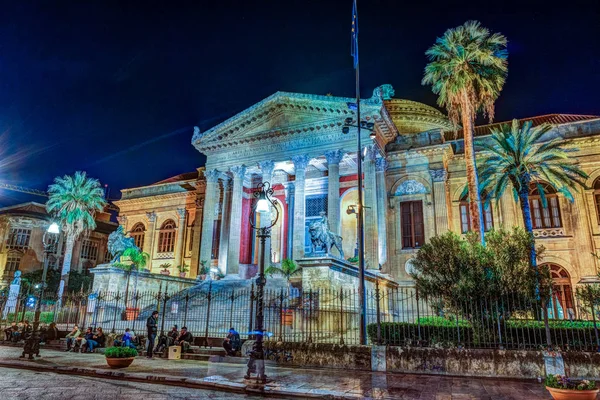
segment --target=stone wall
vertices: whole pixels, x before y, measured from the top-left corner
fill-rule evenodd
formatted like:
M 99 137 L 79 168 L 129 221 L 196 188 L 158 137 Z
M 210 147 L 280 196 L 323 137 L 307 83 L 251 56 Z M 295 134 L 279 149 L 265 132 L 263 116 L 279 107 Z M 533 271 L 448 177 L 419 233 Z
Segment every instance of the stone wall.
M 153 274 L 147 271 L 131 274 L 130 285 L 130 291 L 136 290 L 140 292 L 158 292 L 160 289 L 163 293 L 167 288 L 169 293 L 174 293 L 193 286 L 197 283 L 195 279 L 185 278 L 169 275 Z M 102 291 L 119 292 L 124 292 L 127 284 L 127 273 L 121 269 L 113 267 L 109 264 L 102 264 L 90 270 L 94 274 L 93 289 L 94 292 Z
M 348 346 L 336 344 L 323 344 L 265 342 L 267 357 L 279 364 L 302 367 L 317 367 L 372 371 L 375 364 L 384 365 L 387 372 L 449 375 L 456 376 L 498 377 L 507 378 L 534 379 L 546 375 L 543 351 L 524 351 L 481 349 L 448 349 L 387 347 L 384 360 L 373 360 L 375 347 L 367 346 Z M 566 352 L 562 354 L 567 375 L 577 378 L 597 379 L 600 374 L 600 353 Z

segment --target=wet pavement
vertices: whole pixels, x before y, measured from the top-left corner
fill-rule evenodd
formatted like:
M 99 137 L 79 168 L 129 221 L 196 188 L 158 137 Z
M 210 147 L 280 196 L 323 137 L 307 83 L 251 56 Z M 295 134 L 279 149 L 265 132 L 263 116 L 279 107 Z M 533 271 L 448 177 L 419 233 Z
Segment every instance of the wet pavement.
M 264 390 L 274 398 L 303 397 L 355 398 L 380 399 L 424 399 L 439 400 L 462 399 L 487 399 L 492 400 L 525 399 L 529 400 L 550 399 L 551 397 L 542 385 L 535 382 L 510 380 L 430 375 L 397 374 L 361 371 L 350 371 L 331 369 L 289 368 L 267 366 L 267 375 L 273 380 Z M 209 382 L 214 383 L 226 390 L 243 391 L 246 383 L 243 378 L 246 367 L 242 364 L 234 364 L 188 360 L 146 359 L 139 356 L 130 367 L 118 372 L 124 372 L 125 376 L 110 378 L 125 380 L 132 377 L 157 381 L 169 377 L 169 384 L 185 386 Z M 11 347 L 0 347 L 0 367 L 27 368 L 58 368 L 69 375 L 90 373 L 105 374 L 115 370 L 109 370 L 102 354 L 86 354 L 68 353 L 52 350 L 42 350 L 42 358 L 32 361 L 19 360 L 20 349 Z M 67 372 L 66 367 L 82 369 Z

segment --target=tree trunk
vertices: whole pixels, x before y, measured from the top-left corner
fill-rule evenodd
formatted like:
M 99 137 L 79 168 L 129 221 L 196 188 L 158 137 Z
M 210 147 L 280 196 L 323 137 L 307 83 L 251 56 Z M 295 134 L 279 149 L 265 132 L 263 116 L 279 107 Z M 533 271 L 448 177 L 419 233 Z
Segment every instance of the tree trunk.
M 539 285 L 539 271 L 537 265 L 537 258 L 534 239 L 532 221 L 530 206 L 528 199 L 529 193 L 530 178 L 527 174 L 520 182 L 521 189 L 519 192 L 519 202 L 526 231 L 530 234 L 531 238 L 530 258 L 529 262 L 531 267 L 534 268 L 537 282 L 536 281 L 535 295 L 536 299 L 540 301 L 543 317 L 545 329 L 546 340 L 548 348 L 551 348 L 552 344 L 548 318 L 547 299 L 547 294 L 541 295 Z
M 474 134 L 473 130 L 474 126 L 474 111 L 471 106 L 467 94 L 463 93 L 462 115 L 464 146 L 467 183 L 468 187 L 469 203 L 471 230 L 477 233 L 483 245 L 485 245 L 484 228 L 482 208 L 476 164 L 474 145 Z
M 68 286 L 69 275 L 71 268 L 71 262 L 72 258 L 75 239 L 73 235 L 68 235 L 66 239 L 66 244 L 65 253 L 61 275 L 61 279 L 57 295 L 58 295 L 58 302 L 60 303 L 62 299 L 64 292 Z

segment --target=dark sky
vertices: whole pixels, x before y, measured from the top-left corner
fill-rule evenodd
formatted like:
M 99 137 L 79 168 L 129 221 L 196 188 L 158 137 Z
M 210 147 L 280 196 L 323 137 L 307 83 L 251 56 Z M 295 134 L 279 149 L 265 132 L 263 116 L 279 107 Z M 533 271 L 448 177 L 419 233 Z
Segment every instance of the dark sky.
M 54 177 L 83 169 L 111 187 L 111 197 L 118 197 L 120 188 L 144 185 L 202 166 L 204 159 L 190 144 L 194 124 L 207 129 L 278 90 L 322 94 L 353 96 L 354 83 L 350 45 L 351 0 L 320 1 L 193 1 L 185 2 L 99 1 L 4 1 L 0 15 L 0 181 L 44 190 Z M 426 60 L 423 53 L 445 30 L 476 18 L 491 30 L 503 33 L 509 40 L 509 77 L 497 106 L 497 121 L 549 113 L 600 114 L 600 1 L 563 2 L 553 7 L 552 2 L 463 0 L 459 2 L 441 1 L 360 0 L 359 15 L 362 92 L 368 97 L 379 84 L 392 83 L 398 97 L 435 105 L 435 96 L 419 83 Z M 0 189 L 0 207 L 26 200 L 41 200 Z

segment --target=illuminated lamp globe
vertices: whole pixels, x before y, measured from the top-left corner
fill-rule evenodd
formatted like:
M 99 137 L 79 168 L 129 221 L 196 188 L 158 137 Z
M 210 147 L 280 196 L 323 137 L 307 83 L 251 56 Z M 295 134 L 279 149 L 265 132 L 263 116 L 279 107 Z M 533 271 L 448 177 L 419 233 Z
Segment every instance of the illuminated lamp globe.
M 270 206 L 269 202 L 266 198 L 265 192 L 261 192 L 258 200 L 256 208 L 256 212 L 261 213 L 266 213 L 270 211 Z
M 47 228 L 47 232 L 51 234 L 59 234 L 60 232 L 60 231 L 59 227 L 57 223 L 53 223 Z

